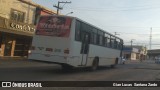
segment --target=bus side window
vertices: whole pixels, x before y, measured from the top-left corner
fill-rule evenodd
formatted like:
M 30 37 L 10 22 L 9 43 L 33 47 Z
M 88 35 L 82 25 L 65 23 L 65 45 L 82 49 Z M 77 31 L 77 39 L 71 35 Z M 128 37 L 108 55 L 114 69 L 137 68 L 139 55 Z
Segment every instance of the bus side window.
M 107 47 L 107 37 L 104 37 L 104 46 Z
M 108 44 L 107 42 L 107 47 L 111 47 L 111 43 L 110 36 L 107 38 Z
M 91 42 L 92 44 L 96 44 L 97 36 L 98 35 L 93 32 L 91 32 Z
M 80 21 L 76 21 L 75 34 L 75 40 L 77 41 L 81 41 L 81 25 Z
M 105 32 L 104 35 L 104 46 L 107 47 L 107 36 Z
M 98 35 L 97 40 L 97 44 L 103 46 L 104 44 L 104 39 L 103 41 L 104 37 L 104 32 L 99 30 L 98 29 L 98 33 L 97 37 Z
M 105 38 L 104 43 L 105 48 L 106 47 L 110 47 L 110 35 L 106 33 L 104 35 L 104 40 Z
M 124 48 L 123 47 L 123 40 L 120 40 L 120 49 Z
M 99 42 L 100 40 L 100 45 L 103 45 L 103 36 L 101 34 L 99 40 L 100 38 Z
M 97 34 L 96 43 L 98 46 L 100 42 L 100 35 Z
M 95 33 L 91 32 L 91 40 L 90 40 L 93 45 L 94 43 L 94 34 Z
M 117 41 L 117 49 L 121 50 L 121 47 L 120 44 L 121 46 L 120 39 L 115 40 Z
M 96 44 L 97 42 L 97 29 L 93 28 L 92 29 L 93 40 L 93 44 Z
M 110 40 L 111 48 L 114 48 L 114 40 L 115 40 L 113 36 L 111 36 Z
M 114 48 L 117 49 L 117 42 L 115 38 L 114 43 Z

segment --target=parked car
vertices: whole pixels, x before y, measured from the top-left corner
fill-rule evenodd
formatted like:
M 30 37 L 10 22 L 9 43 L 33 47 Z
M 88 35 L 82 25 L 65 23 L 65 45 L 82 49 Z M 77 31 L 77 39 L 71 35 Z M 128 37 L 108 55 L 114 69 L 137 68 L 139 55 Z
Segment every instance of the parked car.
M 121 57 L 119 57 L 119 64 L 125 64 L 126 60 L 125 58 Z
M 126 60 L 125 58 L 122 58 L 122 64 L 125 64 Z

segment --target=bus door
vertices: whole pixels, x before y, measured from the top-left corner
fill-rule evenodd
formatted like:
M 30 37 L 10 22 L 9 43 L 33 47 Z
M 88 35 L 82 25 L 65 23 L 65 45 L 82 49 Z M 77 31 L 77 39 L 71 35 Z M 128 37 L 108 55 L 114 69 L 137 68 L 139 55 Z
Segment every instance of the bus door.
M 88 54 L 89 50 L 90 38 L 90 34 L 86 32 L 83 32 L 85 33 L 81 33 L 83 34 L 82 37 L 82 41 L 81 50 L 82 58 L 81 65 L 86 65 L 87 63 Z

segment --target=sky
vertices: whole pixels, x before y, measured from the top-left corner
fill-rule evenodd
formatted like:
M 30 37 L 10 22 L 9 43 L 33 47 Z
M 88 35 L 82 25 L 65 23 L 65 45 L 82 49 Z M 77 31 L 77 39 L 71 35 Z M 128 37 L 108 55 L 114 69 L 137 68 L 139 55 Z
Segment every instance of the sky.
M 124 40 L 124 44 L 129 45 L 131 44 L 131 40 L 133 40 L 133 45 L 140 45 L 147 46 L 148 49 L 150 49 L 150 43 L 149 45 L 151 29 L 152 31 L 152 40 L 151 38 L 152 44 L 151 49 L 160 49 L 160 0 L 32 0 L 34 2 L 50 9 L 56 10 L 56 8 L 52 6 L 54 5 L 58 5 L 58 1 L 71 1 L 71 3 L 65 4 L 61 3 L 60 6 L 64 8 L 59 12 L 64 15 L 72 16 L 77 17 L 93 25 L 113 34 L 117 33 L 118 34 L 120 35 L 116 35 Z M 67 14 L 71 12 L 74 12 L 71 14 Z

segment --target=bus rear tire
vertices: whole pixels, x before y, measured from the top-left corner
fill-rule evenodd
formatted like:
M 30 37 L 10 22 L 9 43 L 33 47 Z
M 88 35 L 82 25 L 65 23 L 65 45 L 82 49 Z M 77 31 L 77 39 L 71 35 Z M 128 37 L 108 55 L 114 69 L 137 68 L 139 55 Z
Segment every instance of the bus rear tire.
M 98 59 L 94 59 L 94 60 L 91 67 L 91 71 L 93 71 L 97 70 L 99 62 Z
M 118 58 L 116 58 L 115 61 L 116 62 L 109 67 L 114 68 L 115 68 L 115 67 L 118 63 Z
M 109 67 L 114 68 L 115 68 L 115 65 L 112 65 Z

